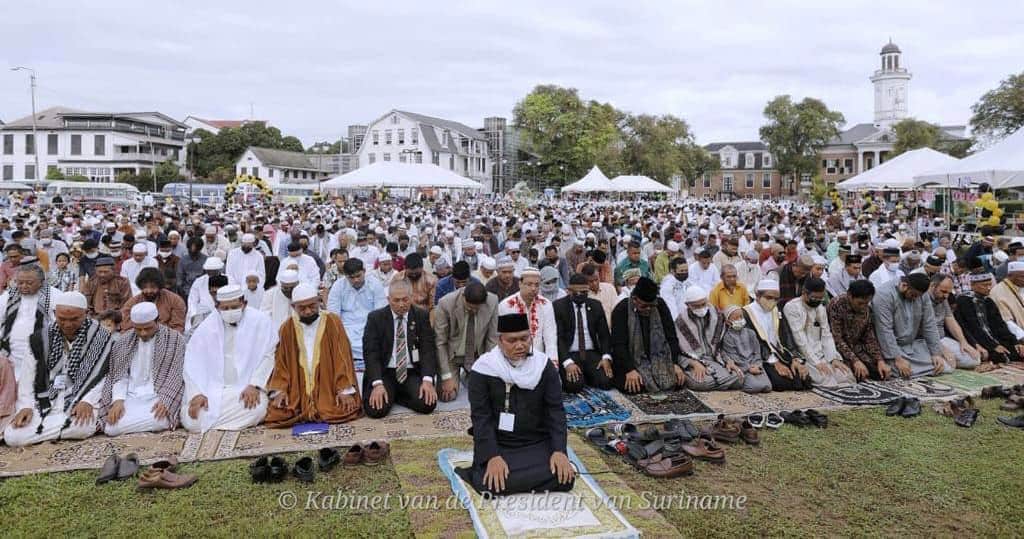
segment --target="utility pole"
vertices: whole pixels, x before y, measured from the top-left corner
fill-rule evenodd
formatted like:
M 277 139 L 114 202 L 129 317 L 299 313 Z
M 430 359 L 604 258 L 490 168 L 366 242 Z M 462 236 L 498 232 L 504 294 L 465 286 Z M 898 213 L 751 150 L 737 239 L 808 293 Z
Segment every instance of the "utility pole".
M 30 75 L 31 105 L 32 111 L 33 141 L 33 151 L 35 166 L 35 176 L 34 180 L 40 180 L 39 153 L 39 143 L 37 129 L 35 93 L 36 87 L 36 77 L 34 69 L 19 66 L 11 69 L 13 71 L 28 71 Z

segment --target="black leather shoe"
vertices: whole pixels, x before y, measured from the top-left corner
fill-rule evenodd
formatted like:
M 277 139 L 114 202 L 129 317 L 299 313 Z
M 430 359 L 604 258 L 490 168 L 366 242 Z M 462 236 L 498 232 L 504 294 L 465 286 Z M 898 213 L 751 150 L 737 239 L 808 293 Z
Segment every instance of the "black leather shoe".
M 287 462 L 283 458 L 274 456 L 269 460 L 269 482 L 279 482 L 283 480 L 287 474 L 289 467 Z
M 903 411 L 907 404 L 907 399 L 904 397 L 900 397 L 890 402 L 888 406 L 885 411 L 885 416 L 893 416 L 902 414 Z
M 313 459 L 310 457 L 302 457 L 295 464 L 292 471 L 293 475 L 300 481 L 310 483 L 314 481 L 315 475 L 315 471 Z
M 119 456 L 115 454 L 108 457 L 101 468 L 100 474 L 96 480 L 96 485 L 100 485 L 115 479 L 117 478 L 118 471 L 120 460 Z
M 270 465 L 267 457 L 263 456 L 258 458 L 257 460 L 250 464 L 250 474 L 253 483 L 264 483 L 270 481 Z
M 1002 424 L 1011 427 L 1019 428 L 1024 429 L 1024 415 L 1013 417 L 1002 417 L 1004 416 L 997 417 L 997 421 Z
M 811 422 L 815 426 L 821 428 L 827 428 L 828 424 L 828 417 L 814 409 L 809 409 L 805 411 L 805 415 Z
M 920 415 L 921 411 L 921 404 L 918 398 L 908 398 L 902 411 L 901 412 L 902 417 L 908 418 L 913 417 Z
M 328 472 L 341 462 L 341 457 L 339 452 L 333 448 L 325 448 L 320 449 L 318 453 L 318 465 L 321 472 Z

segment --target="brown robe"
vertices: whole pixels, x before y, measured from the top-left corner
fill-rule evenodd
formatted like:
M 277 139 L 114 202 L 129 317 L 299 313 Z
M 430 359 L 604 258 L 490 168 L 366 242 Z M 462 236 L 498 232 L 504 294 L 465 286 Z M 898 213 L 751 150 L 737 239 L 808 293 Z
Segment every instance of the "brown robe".
M 279 342 L 275 355 L 275 366 L 268 385 L 270 391 L 284 391 L 287 395 L 287 406 L 280 408 L 270 405 L 264 422 L 266 427 L 288 427 L 300 422 L 319 422 L 338 423 L 352 420 L 362 416 L 362 403 L 359 395 L 350 344 L 338 315 L 321 310 L 316 347 L 313 352 L 315 371 L 311 384 L 311 390 L 307 390 L 307 381 L 304 359 L 300 357 L 299 340 L 301 336 L 300 323 L 294 315 L 279 329 Z M 356 386 L 356 408 L 345 414 L 335 401 L 339 390 Z

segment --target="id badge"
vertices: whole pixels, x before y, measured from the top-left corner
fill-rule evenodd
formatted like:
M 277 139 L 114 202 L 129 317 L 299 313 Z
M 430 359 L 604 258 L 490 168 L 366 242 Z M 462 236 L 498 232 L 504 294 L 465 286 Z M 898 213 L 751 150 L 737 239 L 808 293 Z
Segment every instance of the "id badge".
M 411 359 L 412 363 L 419 363 L 419 353 L 418 349 L 413 349 L 411 353 Z
M 499 430 L 510 432 L 514 431 L 514 427 L 515 415 L 511 413 L 501 412 L 499 420 Z
M 66 375 L 61 374 L 56 376 L 53 384 L 55 389 L 59 391 L 66 390 L 67 386 L 68 379 Z

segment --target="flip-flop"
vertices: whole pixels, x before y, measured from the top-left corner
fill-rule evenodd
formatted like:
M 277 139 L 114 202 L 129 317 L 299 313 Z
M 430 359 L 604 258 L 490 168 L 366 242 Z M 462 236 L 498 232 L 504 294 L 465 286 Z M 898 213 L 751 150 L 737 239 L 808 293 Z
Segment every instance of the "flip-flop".
M 746 417 L 746 420 L 755 428 L 762 428 L 766 426 L 767 416 L 763 414 L 751 414 Z
M 772 429 L 779 429 L 785 422 L 785 418 L 779 414 L 775 412 L 771 412 L 766 415 L 765 420 L 765 426 Z

